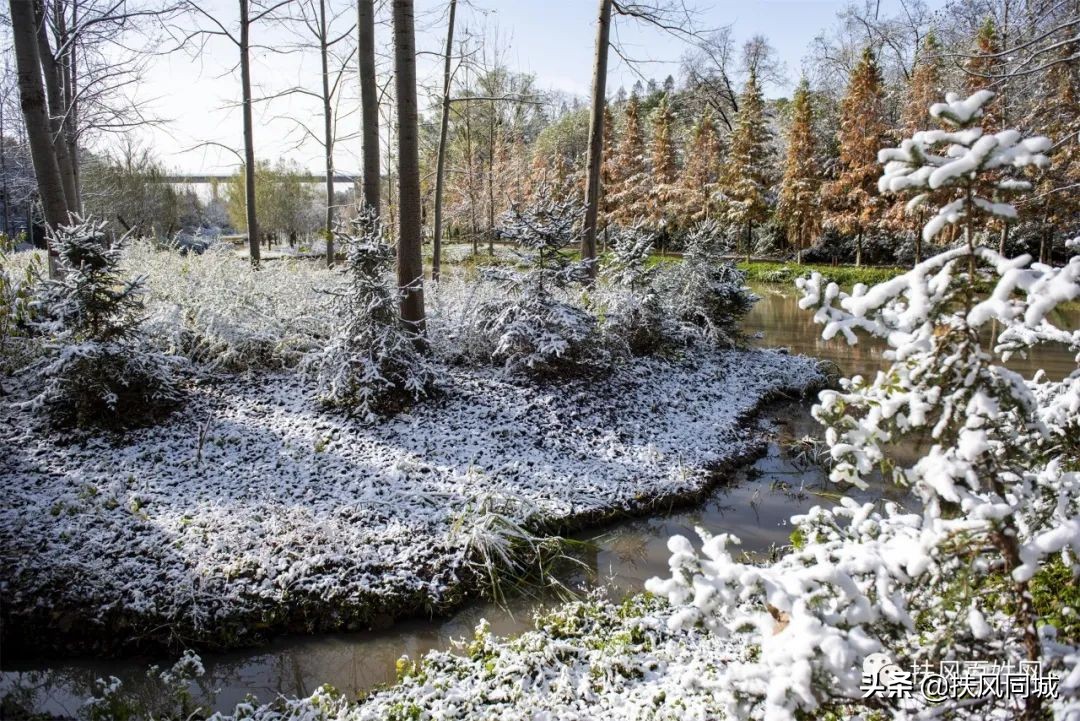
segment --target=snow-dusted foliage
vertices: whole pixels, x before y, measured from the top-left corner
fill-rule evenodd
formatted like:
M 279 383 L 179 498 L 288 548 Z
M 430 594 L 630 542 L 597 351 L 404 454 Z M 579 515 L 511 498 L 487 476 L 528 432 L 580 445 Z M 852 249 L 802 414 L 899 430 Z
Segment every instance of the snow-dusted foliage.
M 144 275 L 148 316 L 144 325 L 145 332 L 160 348 L 185 356 L 202 365 L 229 370 L 293 367 L 311 350 L 322 347 L 337 325 L 330 309 L 335 293 L 344 292 L 344 277 L 327 272 L 324 267 L 311 261 L 286 259 L 266 260 L 257 272 L 227 244 L 214 245 L 201 254 L 182 254 L 170 249 L 161 249 L 146 241 L 136 241 L 124 248 L 123 265 Z
M 36 330 L 44 337 L 42 357 L 23 370 L 24 375 L 42 386 L 30 403 L 34 408 L 43 408 L 63 424 L 124 426 L 140 423 L 177 404 L 181 397 L 174 375 L 180 358 L 149 350 L 138 332 L 144 311 L 143 278 L 126 279 L 120 269 L 122 239 L 111 244 L 102 226 L 90 220 L 77 220 L 71 225 L 58 227 L 50 243 L 56 249 L 60 278 L 42 282 L 33 302 Z
M 570 297 L 573 288 L 588 279 L 586 262 L 574 261 L 563 249 L 579 238 L 583 207 L 575 200 L 559 201 L 549 197 L 528 208 L 514 208 L 501 218 L 500 237 L 517 243 L 522 250 L 521 259 L 526 268 L 501 267 L 490 269 L 486 274 L 504 290 L 506 297 L 487 304 L 481 309 L 483 333 L 489 340 L 491 358 L 511 373 L 524 373 L 536 377 L 551 377 L 598 369 L 606 364 L 607 356 L 600 342 L 596 319 Z
M 667 312 L 681 325 L 683 333 L 689 337 L 702 337 L 720 347 L 732 347 L 739 339 L 738 323 L 757 299 L 746 287 L 744 274 L 731 263 L 722 260 L 727 245 L 722 230 L 716 222 L 710 220 L 697 224 L 687 236 L 683 262 L 666 268 L 657 281 Z
M 382 242 L 378 219 L 372 214 L 361 213 L 346 227 L 337 227 L 334 232 L 338 246 L 347 249 L 345 269 L 349 279 L 348 291 L 339 296 L 335 308 L 340 325 L 324 349 L 314 353 L 303 363 L 315 380 L 318 398 L 325 404 L 345 408 L 369 420 L 379 415 L 396 412 L 429 394 L 435 387 L 437 372 L 431 362 L 419 349 L 421 337 L 405 328 L 400 319 L 398 302 L 387 282 L 393 255 L 392 249 Z
M 10 254 L 0 251 L 0 372 L 11 373 L 30 363 L 40 350 L 40 339 L 34 335 L 32 324 L 33 313 L 32 302 L 36 288 L 45 274 L 44 259 L 42 253 L 22 252 Z
M 1080 368 L 1061 381 L 1023 377 L 1003 365 L 1008 356 L 1047 342 L 1061 342 L 1080 354 L 1080 330 L 1055 327 L 1048 314 L 1058 304 L 1080 297 L 1080 257 L 1059 269 L 969 246 L 936 255 L 901 276 L 869 289 L 859 284 L 849 295 L 816 274 L 800 281 L 803 308 L 812 309 L 826 339 L 841 333 L 853 344 L 858 330 L 886 340 L 889 367 L 870 380 L 858 377 L 843 381 L 839 390 L 822 391 L 813 413 L 826 427 L 834 481 L 862 485 L 875 470 L 910 489 L 919 510 L 857 503 L 846 498 L 834 509 L 817 508 L 797 519 L 796 549 L 773 564 L 755 567 L 735 560 L 735 538 L 699 531 L 705 543 L 699 553 L 682 536 L 670 539 L 672 578 L 651 580 L 647 586 L 683 610 L 672 619 L 672 626 L 701 624 L 723 637 L 737 636 L 761 648 L 756 662 L 723 672 L 715 687 L 729 718 L 797 719 L 806 714 L 881 712 L 908 719 L 949 717 L 958 719 L 1037 718 L 1052 705 L 1059 718 L 1077 710 L 1080 675 L 1075 622 L 1062 621 L 1057 599 L 1038 601 L 1033 589 L 1063 575 L 1075 587 L 1080 568 Z M 885 653 L 903 670 L 938 662 L 990 659 L 1002 664 L 1038 663 L 1061 682 L 1058 699 L 986 693 L 944 702 L 950 706 L 863 693 L 863 661 L 874 653 Z M 930 448 L 907 467 L 899 466 L 887 448 L 907 438 L 927 438 Z M 964 123 L 975 117 L 986 95 L 977 93 L 971 101 L 934 107 L 934 114 Z M 972 185 L 987 165 L 977 158 L 960 173 Z M 992 324 L 1001 330 L 992 349 L 984 344 Z M 894 155 L 883 153 L 895 178 Z
M 880 150 L 879 159 L 885 169 L 878 183 L 880 192 L 923 191 L 906 204 L 909 211 L 925 202 L 931 192 L 954 188 L 959 190 L 957 197 L 940 208 L 923 229 L 923 239 L 929 243 L 947 224 L 956 224 L 974 216 L 990 216 L 1012 221 L 1018 216 L 1015 207 L 1002 199 L 1013 193 L 1030 190 L 1031 183 L 1006 171 L 1029 167 L 1044 167 L 1050 163 L 1044 153 L 1051 148 L 1051 141 L 1044 137 L 1023 138 L 1019 131 L 1012 129 L 987 134 L 980 125 L 986 105 L 995 97 L 992 91 L 981 90 L 963 100 L 951 92 L 944 103 L 934 103 L 929 112 L 944 128 L 918 132 L 895 148 Z
M 612 242 L 610 256 L 600 270 L 598 287 L 589 293 L 590 304 L 601 319 L 601 329 L 609 346 L 638 355 L 655 352 L 674 331 L 654 284 L 658 269 L 648 263 L 653 247 L 654 235 L 639 227 L 616 230 Z

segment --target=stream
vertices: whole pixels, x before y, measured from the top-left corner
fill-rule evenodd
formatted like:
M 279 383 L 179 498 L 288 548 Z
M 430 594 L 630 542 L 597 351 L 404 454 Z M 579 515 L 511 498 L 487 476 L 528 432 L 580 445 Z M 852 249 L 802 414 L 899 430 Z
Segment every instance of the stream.
M 597 590 L 615 599 L 643 590 L 645 579 L 667 573 L 667 538 L 678 533 L 695 539 L 695 526 L 737 534 L 748 553 L 761 555 L 789 540 L 789 517 L 831 500 L 826 473 L 798 455 L 796 439 L 821 436 L 809 412 L 810 402 L 771 403 L 758 423 L 771 437 L 766 454 L 716 489 L 702 505 L 644 518 L 632 518 L 574 536 L 574 556 L 580 563 L 559 578 L 562 583 L 579 591 Z M 531 629 L 533 614 L 561 600 L 552 593 L 511 597 L 502 606 L 475 602 L 447 618 L 401 622 L 386 630 L 305 636 L 281 636 L 260 647 L 201 655 L 206 673 L 191 690 L 195 700 L 226 712 L 251 694 L 264 703 L 278 696 L 306 696 L 324 683 L 352 696 L 396 680 L 395 662 L 405 654 L 415 660 L 431 649 L 451 649 L 457 639 L 470 638 L 479 620 L 486 619 L 497 635 L 512 635 Z M 21 708 L 63 717 L 73 716 L 93 690 L 95 679 L 117 676 L 128 690 L 153 696 L 159 687 L 147 679 L 147 667 L 155 663 L 166 669 L 176 658 L 139 656 L 116 659 L 79 658 L 19 663 L 0 658 L 0 699 L 10 693 Z M 743 325 L 757 346 L 781 347 L 834 362 L 843 374 L 869 373 L 882 366 L 883 342 L 861 338 L 857 346 L 849 346 L 841 340 L 823 341 L 808 312 L 799 309 L 794 289 L 765 285 L 754 289 L 761 297 Z M 1009 366 L 1028 376 L 1041 366 L 1051 378 L 1061 378 L 1076 367 L 1073 356 L 1062 349 L 1047 349 L 1036 358 L 1011 362 Z M 889 497 L 902 501 L 903 491 L 879 485 L 854 496 L 860 500 Z M 901 457 L 918 455 L 919 447 L 898 448 Z M 1071 326 L 1080 319 L 1070 312 Z

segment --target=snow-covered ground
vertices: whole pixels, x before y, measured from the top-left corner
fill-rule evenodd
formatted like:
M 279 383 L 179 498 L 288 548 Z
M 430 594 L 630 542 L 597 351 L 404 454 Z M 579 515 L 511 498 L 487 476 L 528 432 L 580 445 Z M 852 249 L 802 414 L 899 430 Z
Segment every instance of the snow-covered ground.
M 4 478 L 0 516 L 0 569 L 6 630 L 13 645 L 86 642 L 110 645 L 141 639 L 230 644 L 243 642 L 264 631 L 325 629 L 362 626 L 452 605 L 477 586 L 468 562 L 507 517 L 535 532 L 552 532 L 700 492 L 711 483 L 709 470 L 755 452 L 760 443 L 744 420 L 767 397 L 804 390 L 823 381 L 814 360 L 770 351 L 722 351 L 677 362 L 651 358 L 630 361 L 608 377 L 543 386 L 509 381 L 495 370 L 453 370 L 443 396 L 378 425 L 366 425 L 320 409 L 296 372 L 264 372 L 197 386 L 184 408 L 162 425 L 129 432 L 121 439 L 104 436 L 59 436 L 18 405 L 19 391 L 0 405 L 1 474 Z

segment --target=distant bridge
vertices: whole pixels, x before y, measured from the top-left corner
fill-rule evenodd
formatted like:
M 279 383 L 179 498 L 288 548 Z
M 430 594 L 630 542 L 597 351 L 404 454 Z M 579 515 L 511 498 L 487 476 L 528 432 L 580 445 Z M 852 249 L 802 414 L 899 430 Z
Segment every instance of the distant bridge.
M 177 175 L 166 175 L 161 177 L 161 182 L 171 184 L 210 184 L 216 181 L 221 182 L 226 182 L 237 176 L 235 173 L 225 174 Z M 351 183 L 360 180 L 359 175 L 341 173 L 333 175 L 333 182 L 338 183 Z M 323 174 L 311 174 L 300 176 L 300 181 L 307 183 L 324 183 L 327 175 Z

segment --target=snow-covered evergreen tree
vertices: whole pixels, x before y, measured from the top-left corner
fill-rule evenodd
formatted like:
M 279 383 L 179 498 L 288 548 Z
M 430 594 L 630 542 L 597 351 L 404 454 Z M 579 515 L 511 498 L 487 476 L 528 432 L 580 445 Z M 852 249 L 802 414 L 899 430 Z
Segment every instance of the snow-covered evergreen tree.
M 418 337 L 402 323 L 397 300 L 388 281 L 394 251 L 383 242 L 378 219 L 370 210 L 362 210 L 356 218 L 335 228 L 336 243 L 346 250 L 345 272 L 349 280 L 348 291 L 337 299 L 336 308 L 340 322 L 339 330 L 323 350 L 315 352 L 306 359 L 304 365 L 315 381 L 317 397 L 324 404 L 339 407 L 370 421 L 381 415 L 397 412 L 431 394 L 436 387 L 438 373 L 430 360 L 418 348 Z
M 718 221 L 711 220 L 696 224 L 687 235 L 686 246 L 682 262 L 665 268 L 657 282 L 667 314 L 681 325 L 682 331 L 687 338 L 702 337 L 720 347 L 733 347 L 740 337 L 738 323 L 758 299 L 747 289 L 745 274 L 721 257 L 730 250 Z
M 655 352 L 671 333 L 671 326 L 654 283 L 658 267 L 650 265 L 649 261 L 653 246 L 654 234 L 639 226 L 617 231 L 614 235 L 609 256 L 601 270 L 598 287 L 590 293 L 591 303 L 602 320 L 601 329 L 611 344 L 637 356 Z
M 1070 718 L 1080 702 L 1080 655 L 1074 622 L 1062 615 L 1053 598 L 1037 600 L 1031 589 L 1080 574 L 1080 366 L 1061 381 L 1023 377 L 1003 365 L 1009 356 L 1048 342 L 1064 343 L 1080 356 L 1080 331 L 1054 325 L 1051 312 L 1057 305 L 1080 297 L 1080 257 L 1060 269 L 1032 263 L 1028 256 L 1010 260 L 988 249 L 967 244 L 922 262 L 908 273 L 869 289 L 860 284 L 849 295 L 816 274 L 800 281 L 803 308 L 814 310 L 826 340 L 840 334 L 855 344 L 858 330 L 885 340 L 889 366 L 871 379 L 856 377 L 821 393 L 813 414 L 825 425 L 834 481 L 864 486 L 875 471 L 911 490 L 920 510 L 844 500 L 832 510 L 818 507 L 795 519 L 794 549 L 778 561 L 758 567 L 735 560 L 732 536 L 706 534 L 700 555 L 684 537 L 670 540 L 672 578 L 648 583 L 679 607 L 672 625 L 701 623 L 719 634 L 740 636 L 757 651 L 754 660 L 723 673 L 716 690 L 732 719 L 791 719 L 862 714 L 905 719 L 1044 719 L 1052 704 L 1057 718 Z M 960 187 L 966 205 L 936 216 L 971 225 L 976 217 L 967 210 L 981 207 L 967 193 L 981 174 L 1038 163 L 1046 139 L 1021 137 L 1015 130 L 986 135 L 978 126 L 981 106 L 993 95 L 980 90 L 970 98 L 933 105 L 932 115 L 957 127 L 950 131 L 925 131 L 882 154 L 888 182 L 904 178 L 914 187 Z M 863 673 L 881 659 L 881 653 L 902 672 L 940 670 L 939 662 L 991 659 L 1002 666 L 994 674 L 1024 672 L 1021 664 L 1036 664 L 1061 687 L 1059 694 L 963 694 L 926 703 L 916 676 L 911 697 L 867 693 Z M 908 438 L 928 439 L 929 449 L 908 465 L 900 467 L 888 448 Z M 992 349 L 983 344 L 992 323 L 1002 330 Z M 929 148 L 941 141 L 950 145 L 943 155 L 934 155 Z M 928 237 L 941 222 L 931 220 Z
M 571 288 L 589 281 L 587 262 L 576 261 L 564 249 L 576 245 L 580 237 L 584 208 L 576 198 L 559 200 L 542 189 L 536 194 L 539 200 L 529 208 L 513 208 L 500 218 L 499 236 L 520 246 L 524 269 L 505 267 L 489 269 L 488 277 L 502 285 L 508 296 L 481 309 L 481 332 L 489 339 L 492 359 L 510 373 L 523 373 L 536 377 L 552 377 L 594 369 L 606 363 L 606 355 L 599 343 L 596 319 L 569 299 Z
M 174 373 L 182 362 L 178 357 L 152 351 L 139 332 L 145 308 L 143 278 L 126 279 L 120 267 L 123 238 L 111 244 L 102 224 L 76 218 L 71 225 L 58 227 L 50 239 L 50 246 L 56 250 L 59 276 L 43 282 L 33 303 L 36 328 L 45 336 L 43 357 L 23 371 L 43 385 L 30 404 L 44 409 L 62 425 L 123 427 L 143 423 L 174 407 L 182 398 Z
M 676 196 L 677 190 L 675 183 L 678 171 L 672 134 L 675 120 L 668 97 L 663 95 L 652 115 L 652 135 L 649 148 L 651 164 L 651 171 L 648 181 L 647 217 L 654 226 L 661 227 L 675 220 L 676 210 L 672 202 Z

